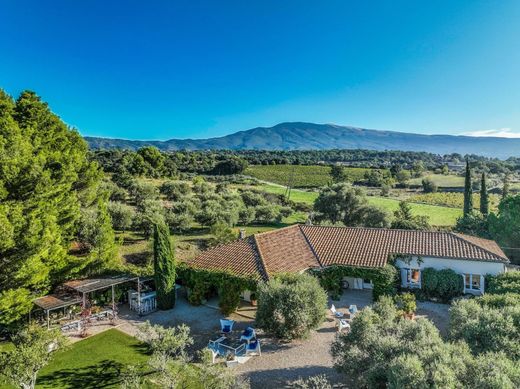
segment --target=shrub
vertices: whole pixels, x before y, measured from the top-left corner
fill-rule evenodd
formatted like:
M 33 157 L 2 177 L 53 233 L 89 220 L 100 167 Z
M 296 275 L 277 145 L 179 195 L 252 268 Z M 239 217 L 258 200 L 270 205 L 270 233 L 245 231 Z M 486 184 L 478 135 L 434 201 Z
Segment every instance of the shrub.
M 520 339 L 520 306 L 518 305 L 495 308 L 485 305 L 486 302 L 480 303 L 480 298 L 469 300 L 462 300 L 454 302 L 450 310 L 450 314 L 449 333 L 452 340 L 464 340 L 475 354 L 490 352 L 505 352 L 509 358 L 516 360 L 520 360 L 520 347 L 518 347 L 518 339 Z
M 259 327 L 279 338 L 289 340 L 306 337 L 312 329 L 318 328 L 325 318 L 325 312 L 327 301 L 327 294 L 321 287 L 317 279 L 307 274 L 280 277 L 261 284 L 258 288 L 258 304 L 256 320 Z
M 437 192 L 438 188 L 434 181 L 428 178 L 424 178 L 422 181 L 422 185 L 424 193 L 433 193 Z
M 513 293 L 520 294 L 520 271 L 511 271 L 494 276 L 486 276 L 486 292 L 496 294 Z
M 358 313 L 351 323 L 351 331 L 336 337 L 331 350 L 334 360 L 335 368 L 354 380 L 353 387 L 405 389 L 422 388 L 516 388 L 520 381 L 520 370 L 517 363 L 507 358 L 507 350 L 502 354 L 482 354 L 476 357 L 472 356 L 469 347 L 463 342 L 448 343 L 444 341 L 431 321 L 425 319 L 405 320 L 399 314 L 391 298 L 383 297 L 380 301 Z
M 239 284 L 232 279 L 228 279 L 226 278 L 221 281 L 219 288 L 219 307 L 221 311 L 224 315 L 228 315 L 235 311 L 238 307 L 240 303 L 240 296 L 242 291 Z
M 294 389 L 333 389 L 332 384 L 330 383 L 325 375 L 318 375 L 316 376 L 312 376 L 306 379 L 300 379 L 289 384 L 289 388 Z
M 416 302 L 416 298 L 414 294 L 410 293 L 405 293 L 398 295 L 394 298 L 396 303 L 398 308 L 402 310 L 404 313 L 409 315 L 415 313 L 416 309 L 417 309 Z
M 421 291 L 427 299 L 439 299 L 443 302 L 447 303 L 453 298 L 463 294 L 463 281 L 461 276 L 450 269 L 437 270 L 432 268 L 425 268 L 422 272 Z

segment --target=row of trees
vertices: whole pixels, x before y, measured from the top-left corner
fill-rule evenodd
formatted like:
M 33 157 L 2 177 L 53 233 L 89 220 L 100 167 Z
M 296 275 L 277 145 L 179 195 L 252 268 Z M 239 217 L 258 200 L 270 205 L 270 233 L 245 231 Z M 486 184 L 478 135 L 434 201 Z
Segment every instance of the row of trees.
M 457 154 L 438 155 L 424 152 L 402 151 L 348 150 L 296 150 L 292 151 L 248 150 L 225 150 L 191 151 L 185 150 L 169 152 L 161 152 L 154 147 L 148 146 L 135 151 L 114 149 L 110 150 L 93 150 L 90 157 L 99 163 L 107 172 L 117 172 L 123 165 L 131 174 L 172 174 L 172 172 L 193 172 L 207 174 L 226 174 L 219 171 L 218 164 L 225 161 L 240 161 L 239 165 L 230 164 L 229 174 L 235 174 L 243 170 L 243 161 L 253 165 L 312 165 L 325 163 L 330 164 L 342 163 L 351 166 L 385 168 L 392 166 L 407 170 L 415 171 L 420 165 L 424 169 L 441 171 L 447 163 L 459 163 L 464 161 L 464 156 Z M 504 161 L 473 155 L 467 156 L 473 162 L 474 166 L 492 173 L 505 173 L 520 170 L 520 159 L 512 158 Z M 157 155 L 162 154 L 162 158 Z
M 465 178 L 464 199 L 463 216 L 457 220 L 456 230 L 461 232 L 496 240 L 499 244 L 503 248 L 510 258 L 516 261 L 520 259 L 520 195 L 511 195 L 507 189 L 507 180 L 505 186 L 500 203 L 496 212 L 490 211 L 486 177 L 485 173 L 482 173 L 480 184 L 480 205 L 479 210 L 474 209 L 472 191 L 472 182 L 471 178 L 472 174 L 469 163 L 467 162 Z

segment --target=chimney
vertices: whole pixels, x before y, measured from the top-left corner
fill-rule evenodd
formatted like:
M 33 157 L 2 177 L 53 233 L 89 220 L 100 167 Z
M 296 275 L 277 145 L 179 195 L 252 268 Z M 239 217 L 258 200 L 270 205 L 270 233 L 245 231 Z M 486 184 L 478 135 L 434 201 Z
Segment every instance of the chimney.
M 239 231 L 239 237 L 240 239 L 244 239 L 246 236 L 246 230 L 244 228 L 240 228 Z

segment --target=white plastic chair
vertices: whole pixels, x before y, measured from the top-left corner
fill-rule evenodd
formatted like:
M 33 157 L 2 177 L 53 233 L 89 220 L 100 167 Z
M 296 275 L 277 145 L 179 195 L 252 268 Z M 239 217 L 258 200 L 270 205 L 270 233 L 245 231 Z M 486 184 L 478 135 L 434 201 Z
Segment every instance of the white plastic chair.
M 251 354 L 255 355 L 253 354 L 261 355 L 260 341 L 257 338 L 246 345 L 246 355 Z
M 337 311 L 334 304 L 332 304 L 330 310 L 334 316 L 338 318 L 341 318 L 345 315 L 341 312 Z
M 221 333 L 224 334 L 229 334 L 232 332 L 233 326 L 235 322 L 234 320 L 222 319 L 220 319 L 221 329 Z
M 251 327 L 247 327 L 243 332 L 240 338 L 240 341 L 245 340 L 248 344 L 252 339 L 256 338 L 256 334 L 254 328 Z
M 338 331 L 339 332 L 340 332 L 345 329 L 350 330 L 350 324 L 344 319 L 339 319 L 337 323 Z
M 355 314 L 357 314 L 358 310 L 357 306 L 355 305 L 350 305 L 349 307 L 349 311 L 352 318 Z

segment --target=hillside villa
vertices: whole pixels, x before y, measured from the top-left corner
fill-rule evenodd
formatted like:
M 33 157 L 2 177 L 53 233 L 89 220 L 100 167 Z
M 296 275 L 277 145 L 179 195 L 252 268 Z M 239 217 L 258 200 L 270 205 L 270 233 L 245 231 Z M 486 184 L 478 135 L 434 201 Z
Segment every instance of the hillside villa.
M 509 261 L 505 254 L 494 241 L 451 232 L 424 231 L 302 225 L 295 225 L 284 228 L 257 234 L 207 250 L 188 262 L 191 267 L 212 270 L 227 270 L 237 275 L 266 280 L 278 273 L 298 273 L 311 269 L 321 269 L 334 265 L 368 268 L 382 268 L 393 258 L 396 267 L 400 269 L 402 286 L 409 288 L 421 288 L 421 273 L 424 268 L 451 269 L 462 276 L 464 283 L 464 293 L 480 295 L 485 292 L 484 275 L 495 275 L 506 271 L 506 265 Z M 350 277 L 346 277 L 343 283 L 353 289 L 373 289 L 372 280 Z M 249 300 L 249 293 L 245 292 L 242 298 Z

